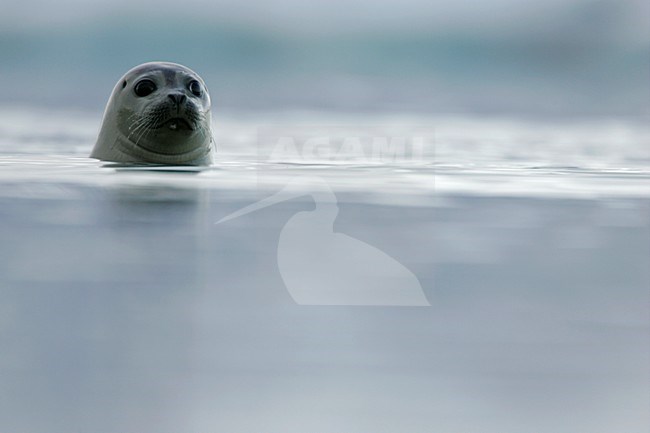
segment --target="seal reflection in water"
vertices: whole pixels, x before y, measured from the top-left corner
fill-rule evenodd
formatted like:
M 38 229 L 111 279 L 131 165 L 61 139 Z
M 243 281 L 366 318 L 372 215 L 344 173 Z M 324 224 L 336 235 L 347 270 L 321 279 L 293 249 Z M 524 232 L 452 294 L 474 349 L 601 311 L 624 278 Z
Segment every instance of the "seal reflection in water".
M 215 152 L 211 131 L 210 98 L 206 85 L 198 75 L 187 67 L 178 64 L 165 62 L 152 62 L 140 65 L 127 72 L 116 85 L 107 104 L 99 136 L 90 157 L 112 162 L 166 164 L 171 165 L 208 165 L 212 163 Z

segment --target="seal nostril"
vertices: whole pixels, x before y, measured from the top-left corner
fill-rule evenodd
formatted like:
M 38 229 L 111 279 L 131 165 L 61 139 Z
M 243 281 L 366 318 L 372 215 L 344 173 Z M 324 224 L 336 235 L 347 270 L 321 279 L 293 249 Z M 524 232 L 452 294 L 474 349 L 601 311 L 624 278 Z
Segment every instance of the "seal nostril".
M 185 102 L 186 98 L 187 97 L 183 94 L 175 93 L 171 93 L 173 94 L 169 94 L 168 96 L 175 104 L 180 106 L 181 104 Z

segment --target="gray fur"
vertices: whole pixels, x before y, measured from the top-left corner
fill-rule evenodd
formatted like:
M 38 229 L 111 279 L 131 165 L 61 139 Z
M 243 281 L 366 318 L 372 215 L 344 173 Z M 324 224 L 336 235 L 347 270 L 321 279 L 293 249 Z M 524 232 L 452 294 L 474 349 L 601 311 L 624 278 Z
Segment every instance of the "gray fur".
M 179 64 L 164 62 L 150 62 L 136 67 L 127 72 L 117 83 L 107 104 L 98 138 L 90 157 L 106 161 L 133 163 L 144 163 L 178 165 L 210 165 L 216 152 L 211 131 L 210 96 L 204 82 L 195 72 Z M 149 95 L 140 97 L 135 94 L 134 86 L 145 77 L 155 82 L 157 89 Z M 191 80 L 196 80 L 202 85 L 203 93 L 199 98 L 189 90 L 188 85 Z M 177 128 L 173 126 L 166 127 L 173 118 L 181 118 L 189 124 L 190 128 Z M 170 94 L 184 95 L 187 99 L 181 104 L 176 104 L 169 98 Z

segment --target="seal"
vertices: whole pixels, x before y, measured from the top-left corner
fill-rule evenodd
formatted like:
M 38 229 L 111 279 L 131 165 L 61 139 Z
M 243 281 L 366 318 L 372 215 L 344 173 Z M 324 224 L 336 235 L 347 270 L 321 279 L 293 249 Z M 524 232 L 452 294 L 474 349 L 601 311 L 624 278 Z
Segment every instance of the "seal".
M 99 135 L 90 157 L 106 161 L 132 163 L 144 163 L 174 165 L 210 165 L 216 152 L 211 133 L 211 100 L 205 83 L 194 71 L 180 64 L 165 62 L 148 62 L 129 70 L 118 82 L 113 90 L 106 107 Z

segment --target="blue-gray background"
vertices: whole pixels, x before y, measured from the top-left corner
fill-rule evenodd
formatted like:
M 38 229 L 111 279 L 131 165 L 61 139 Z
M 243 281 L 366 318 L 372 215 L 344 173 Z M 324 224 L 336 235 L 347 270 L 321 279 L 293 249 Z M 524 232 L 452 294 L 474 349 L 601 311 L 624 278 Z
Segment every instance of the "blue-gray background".
M 648 1 L 368 0 L 204 1 L 7 1 L 0 10 L 0 433 L 176 433 L 180 432 L 287 433 L 645 433 L 650 430 L 649 251 L 648 202 L 650 130 L 642 121 L 650 112 Z M 294 214 L 318 211 L 308 195 L 215 226 L 215 221 L 278 190 L 291 179 L 321 177 L 337 195 L 339 213 L 331 229 L 386 252 L 416 275 L 432 307 L 300 306 L 293 301 L 278 266 L 278 238 Z M 215 166 L 191 173 L 115 168 L 89 158 L 111 88 L 124 71 L 143 61 L 166 59 L 188 64 L 208 81 L 214 101 L 213 129 L 219 150 Z M 290 155 L 271 161 L 260 134 L 271 124 L 279 134 L 323 130 L 351 137 L 390 137 L 433 129 L 436 144 L 419 159 L 373 160 L 372 155 L 349 154 L 335 160 Z M 305 232 L 303 250 L 324 248 Z M 308 276 L 307 266 L 292 270 Z
M 132 66 L 148 60 L 170 60 L 186 64 L 204 76 L 210 86 L 217 110 L 246 109 L 287 109 L 300 108 L 357 111 L 373 110 L 472 113 L 504 113 L 521 115 L 642 116 L 649 114 L 650 86 L 650 7 L 645 0 L 493 1 L 362 0 L 305 2 L 298 0 L 253 0 L 244 2 L 195 0 L 172 2 L 165 0 L 116 1 L 34 0 L 4 4 L 0 21 L 0 104 L 67 106 L 101 110 L 117 78 Z

